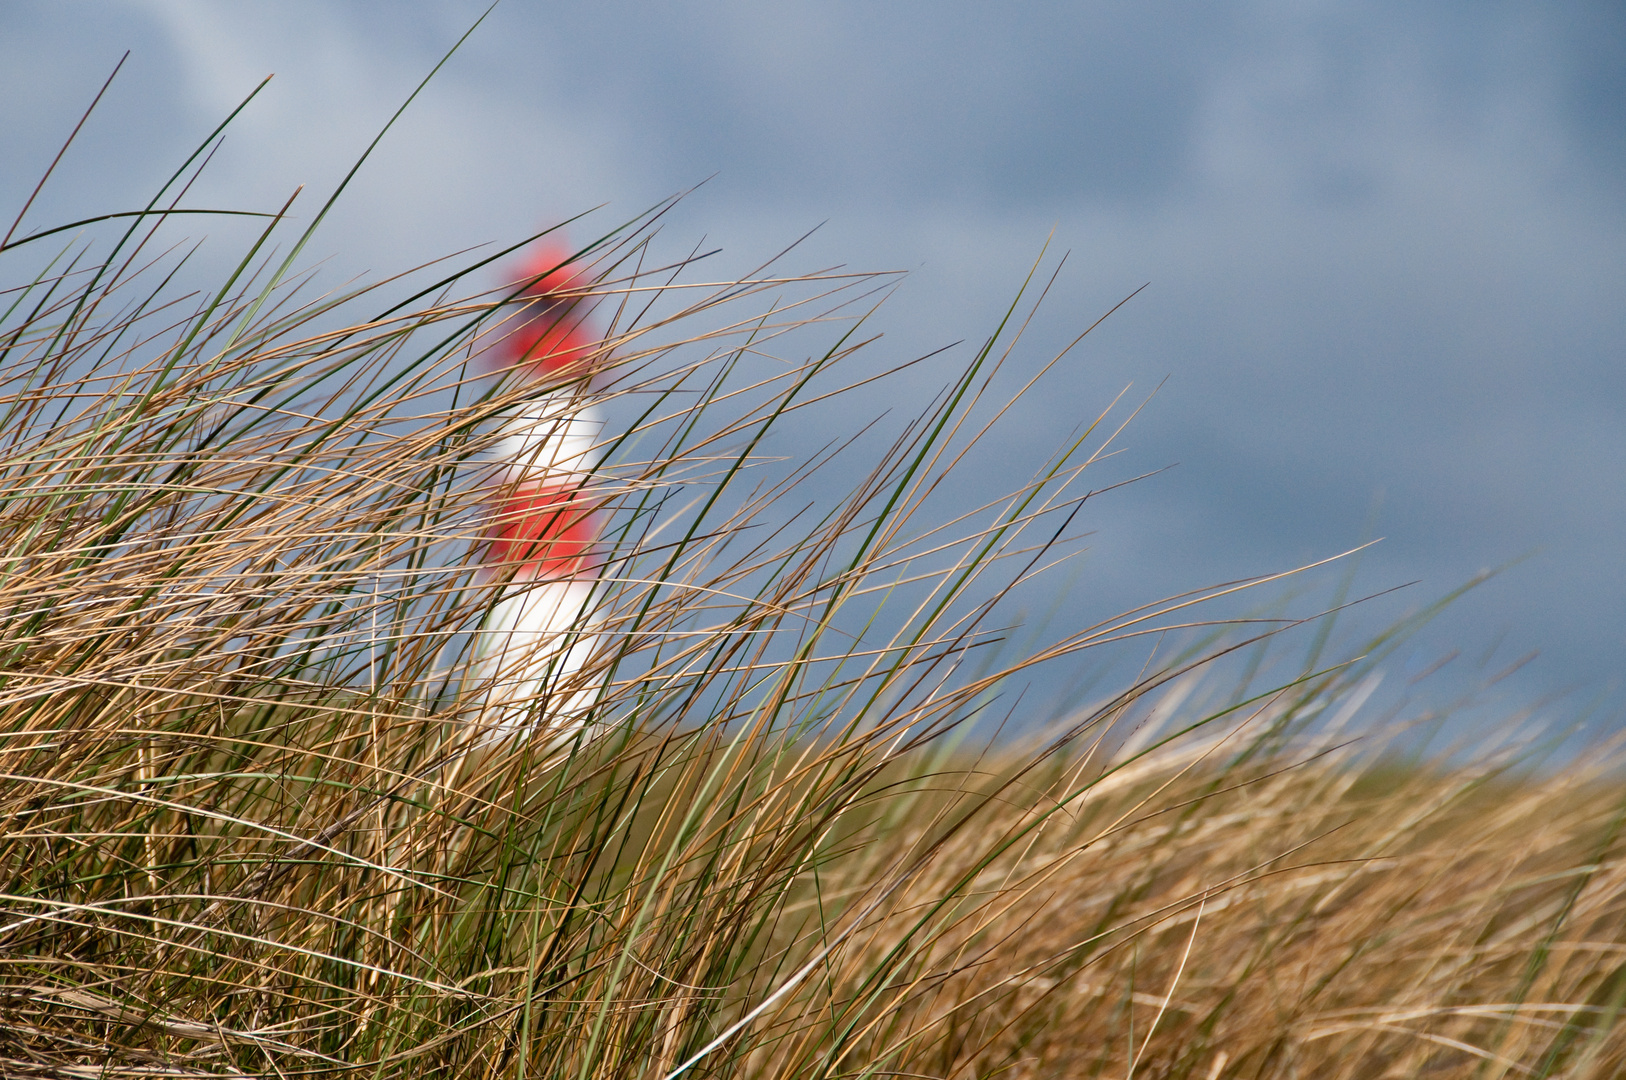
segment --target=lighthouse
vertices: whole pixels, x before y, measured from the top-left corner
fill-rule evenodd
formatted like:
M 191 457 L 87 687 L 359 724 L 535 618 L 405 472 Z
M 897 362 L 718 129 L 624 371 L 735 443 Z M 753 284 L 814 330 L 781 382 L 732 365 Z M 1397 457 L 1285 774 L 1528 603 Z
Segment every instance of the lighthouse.
M 503 584 L 477 632 L 468 676 L 483 701 L 476 720 L 483 738 L 525 732 L 560 742 L 587 724 L 603 683 L 591 664 L 600 642 L 597 608 L 601 554 L 597 543 L 601 517 L 593 477 L 601 452 L 603 423 L 591 402 L 593 376 L 603 357 L 601 339 L 590 331 L 586 280 L 563 247 L 547 243 L 533 251 L 520 272 L 514 313 L 498 326 L 499 342 L 490 353 L 507 379 L 521 379 L 535 391 L 500 416 L 499 435 L 490 452 L 499 463 L 488 499 L 482 574 Z

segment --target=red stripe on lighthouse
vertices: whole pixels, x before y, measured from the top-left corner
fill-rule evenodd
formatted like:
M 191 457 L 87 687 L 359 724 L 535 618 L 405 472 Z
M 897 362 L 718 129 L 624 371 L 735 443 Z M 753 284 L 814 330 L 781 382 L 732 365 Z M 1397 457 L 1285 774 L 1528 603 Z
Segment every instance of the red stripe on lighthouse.
M 581 300 L 589 283 L 584 273 L 567 262 L 571 254 L 562 247 L 546 245 L 533 254 L 522 269 L 518 281 L 528 282 L 517 302 L 526 306 L 502 325 L 503 351 L 508 365 L 527 365 L 532 377 L 557 374 L 586 361 L 598 346 L 598 340 L 586 329 L 586 307 Z
M 490 530 L 488 561 L 503 566 L 518 564 L 514 576 L 531 579 L 575 577 L 590 573 L 594 568 L 593 548 L 597 535 L 596 515 L 577 487 L 538 487 L 517 490 L 501 507 Z

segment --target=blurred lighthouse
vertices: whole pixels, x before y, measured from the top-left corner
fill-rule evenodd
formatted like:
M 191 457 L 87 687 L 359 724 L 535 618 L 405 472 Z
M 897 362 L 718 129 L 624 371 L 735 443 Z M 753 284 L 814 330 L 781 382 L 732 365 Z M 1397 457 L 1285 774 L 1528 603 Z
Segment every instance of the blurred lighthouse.
M 589 401 L 593 377 L 603 358 L 600 338 L 589 330 L 585 277 L 564 248 L 548 243 L 532 251 L 515 284 L 524 286 L 513 313 L 495 331 L 500 340 L 491 353 L 506 379 L 525 379 L 536 391 L 503 415 L 493 457 L 504 463 L 491 494 L 484 573 L 504 583 L 477 635 L 469 675 L 485 702 L 476 722 L 486 736 L 526 730 L 557 740 L 578 731 L 586 722 L 604 680 L 589 666 L 599 641 L 595 591 L 601 566 L 597 543 L 599 520 L 593 473 L 598 462 L 603 424 Z

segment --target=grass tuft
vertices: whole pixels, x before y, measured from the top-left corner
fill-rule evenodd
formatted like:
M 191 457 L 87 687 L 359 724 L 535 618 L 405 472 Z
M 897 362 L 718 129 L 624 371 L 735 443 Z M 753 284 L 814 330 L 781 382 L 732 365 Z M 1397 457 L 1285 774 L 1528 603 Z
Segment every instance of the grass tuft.
M 1454 764 L 1396 760 L 1378 736 L 1343 743 L 1391 643 L 1268 689 L 1220 693 L 1214 663 L 1291 625 L 1227 627 L 1030 743 L 1011 737 L 974 749 L 972 725 L 1004 708 L 1024 727 L 1015 688 L 1031 670 L 1104 644 L 1192 631 L 1206 602 L 1275 579 L 1229 584 L 1078 628 L 1019 656 L 1000 649 L 999 604 L 1061 555 L 1112 431 L 1103 412 L 997 501 L 949 521 L 939 512 L 972 451 L 1013 414 L 994 388 L 1045 286 L 1036 266 L 999 327 L 910 419 L 869 432 L 853 421 L 878 375 L 864 352 L 884 275 L 760 273 L 719 283 L 652 256 L 653 213 L 584 247 L 605 340 L 593 361 L 614 435 L 584 497 L 607 508 L 602 647 L 578 679 L 597 692 L 591 724 L 572 739 L 471 740 L 483 699 L 465 683 L 472 633 L 505 584 L 481 565 L 495 420 L 537 389 L 481 370 L 510 296 L 469 287 L 497 256 L 318 296 L 277 252 L 286 206 L 214 288 L 191 292 L 163 193 L 140 215 L 98 217 L 53 257 L 34 256 L 51 228 L 11 241 L 0 311 L 0 1064 L 5 1076 L 967 1077 L 1616 1076 L 1626 1067 L 1617 1017 L 1625 996 L 1619 781 L 1607 752 L 1548 775 L 1520 771 L 1512 751 Z M 781 428 L 822 417 L 831 441 L 777 457 Z

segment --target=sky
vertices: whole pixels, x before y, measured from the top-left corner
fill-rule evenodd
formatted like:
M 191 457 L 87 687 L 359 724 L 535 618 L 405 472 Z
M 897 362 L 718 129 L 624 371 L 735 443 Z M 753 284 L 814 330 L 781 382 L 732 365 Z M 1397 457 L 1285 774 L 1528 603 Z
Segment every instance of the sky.
M 1449 694 L 1539 654 L 1497 685 L 1506 710 L 1620 723 L 1626 639 L 1626 8 L 1616 3 L 1151 3 L 532 3 L 504 0 L 451 58 L 371 158 L 309 253 L 333 275 L 382 274 L 602 206 L 593 221 L 617 222 L 695 184 L 664 226 L 669 250 L 721 246 L 715 273 L 743 272 L 813 228 L 794 265 L 908 271 L 880 315 L 876 366 L 986 337 L 1044 247 L 1067 262 L 1020 354 L 1030 373 L 1124 296 L 1148 284 L 1049 376 L 975 473 L 973 489 L 998 487 L 1002 463 L 1042 454 L 1127 385 L 1136 404 L 1158 390 L 1120 439 L 1113 478 L 1164 469 L 1093 504 L 1089 548 L 1066 601 L 1091 618 L 1205 584 L 1286 569 L 1382 537 L 1359 564 L 1357 594 L 1417 582 L 1358 610 L 1347 625 L 1374 630 L 1493 567 L 1509 569 L 1456 603 L 1397 661 L 1403 678 L 1460 649 L 1436 678 Z M 125 69 L 28 218 L 31 228 L 138 205 L 265 74 L 277 76 L 241 118 L 195 192 L 200 205 L 274 208 L 299 184 L 324 193 L 483 9 L 463 3 L 5 3 L 0 18 L 0 202 L 12 216 L 124 50 Z

